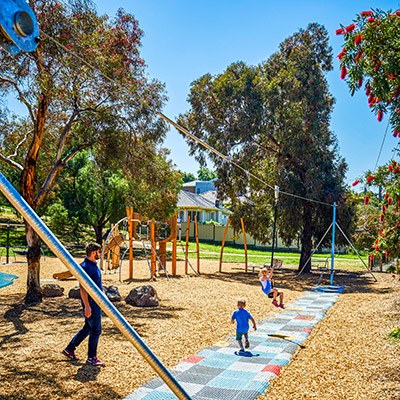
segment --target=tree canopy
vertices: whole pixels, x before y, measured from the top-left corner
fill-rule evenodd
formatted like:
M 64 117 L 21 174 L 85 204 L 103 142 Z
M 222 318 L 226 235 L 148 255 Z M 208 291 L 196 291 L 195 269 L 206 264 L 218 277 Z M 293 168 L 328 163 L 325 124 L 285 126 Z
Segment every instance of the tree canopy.
M 368 100 L 368 105 L 377 116 L 377 121 L 382 121 L 387 114 L 394 136 L 400 137 L 400 65 L 399 61 L 400 43 L 400 10 L 395 12 L 378 10 L 368 10 L 360 12 L 349 26 L 342 25 L 335 33 L 339 35 L 343 35 L 344 41 L 341 52 L 337 56 L 340 61 L 341 69 L 341 78 L 346 80 L 352 95 L 356 90 L 364 90 Z
M 343 25 L 335 32 L 339 35 L 343 35 L 344 42 L 342 50 L 338 56 L 341 67 L 341 78 L 345 80 L 349 87 L 351 94 L 358 90 L 364 90 L 368 100 L 368 105 L 380 123 L 387 115 L 394 137 L 400 137 L 400 62 L 399 58 L 400 46 L 400 11 L 365 10 L 359 13 L 350 25 Z M 354 187 L 361 181 L 368 190 L 364 199 L 364 205 L 374 209 L 373 215 L 378 214 L 375 224 L 376 229 L 372 233 L 369 247 L 373 254 L 382 255 L 383 252 L 390 256 L 399 257 L 400 249 L 398 242 L 400 231 L 397 215 L 400 203 L 400 184 L 399 177 L 400 167 L 397 161 L 391 159 L 386 165 L 379 167 L 377 171 L 367 171 L 364 178 L 357 179 L 353 184 Z M 373 189 L 384 193 L 381 199 L 373 196 Z M 371 198 L 375 200 L 370 202 Z
M 111 166 L 133 163 L 136 158 L 151 159 L 166 133 L 166 125 L 154 115 L 151 109 L 161 109 L 166 99 L 163 84 L 148 78 L 145 63 L 140 54 L 142 32 L 135 17 L 120 9 L 114 18 L 98 15 L 93 2 L 88 0 L 73 0 L 65 3 L 52 0 L 31 0 L 30 4 L 37 16 L 41 29 L 41 40 L 35 52 L 11 56 L 3 52 L 0 55 L 0 86 L 3 96 L 14 95 L 26 109 L 26 114 L 13 118 L 12 124 L 4 125 L 0 143 L 0 158 L 19 175 L 21 194 L 34 209 L 44 205 L 61 171 L 82 150 L 92 148 L 97 154 L 98 160 Z M 26 302 L 41 300 L 39 275 L 40 267 L 40 240 L 31 227 L 27 226 L 26 234 L 28 249 L 28 290 Z M 0 105 L 0 114 L 8 112 Z M 138 156 L 137 149 L 146 150 Z
M 349 229 L 353 210 L 347 206 L 344 182 L 346 163 L 337 153 L 336 139 L 329 129 L 330 116 L 334 102 L 327 85 L 325 74 L 332 69 L 332 51 L 328 44 L 328 36 L 325 28 L 317 24 L 311 24 L 280 43 L 279 50 L 259 66 L 249 66 L 242 62 L 233 63 L 223 73 L 213 76 L 206 74 L 192 83 L 188 99 L 192 109 L 180 118 L 180 122 L 199 138 L 251 173 L 249 176 L 231 163 L 213 153 L 208 155 L 215 165 L 218 176 L 217 186 L 221 195 L 231 198 L 234 212 L 233 222 L 238 225 L 240 216 L 245 218 L 246 231 L 265 244 L 271 237 L 271 212 L 274 202 L 274 185 L 279 186 L 281 193 L 279 197 L 279 236 L 288 244 L 299 237 L 302 244 L 301 266 L 305 265 L 311 253 L 313 241 L 321 238 L 332 221 L 332 204 L 335 200 L 340 206 L 339 218 L 345 230 Z M 200 144 L 191 139 L 187 139 L 193 153 L 201 163 L 205 161 L 205 151 Z M 309 262 L 305 270 L 310 268 Z

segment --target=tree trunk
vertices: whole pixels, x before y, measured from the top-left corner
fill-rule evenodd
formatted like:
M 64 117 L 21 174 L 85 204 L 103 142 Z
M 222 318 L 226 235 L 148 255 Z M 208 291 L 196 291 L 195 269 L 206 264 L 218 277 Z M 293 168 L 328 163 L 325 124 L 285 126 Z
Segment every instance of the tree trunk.
M 102 232 L 103 226 L 101 225 L 94 225 L 93 227 L 95 231 L 96 238 L 96 242 L 101 245 L 102 245 L 103 237 Z
M 302 270 L 303 273 L 311 273 L 311 258 L 310 258 L 312 250 L 312 209 L 310 204 L 305 204 L 303 210 L 303 230 L 301 238 L 301 253 L 298 271 L 300 272 Z
M 42 292 L 40 286 L 40 268 L 41 248 L 40 239 L 39 237 L 30 225 L 26 223 L 26 237 L 28 249 L 27 258 L 28 266 L 27 287 L 27 291 L 25 299 L 25 303 L 28 304 L 37 303 L 42 301 Z
M 45 117 L 48 109 L 49 99 L 44 96 L 39 102 L 33 137 L 32 141 L 25 159 L 25 163 L 21 178 L 21 194 L 28 204 L 35 210 L 38 205 L 35 201 L 35 196 L 37 188 L 37 174 L 36 169 L 39 152 L 42 144 L 45 124 Z M 40 240 L 38 236 L 31 226 L 26 223 L 26 239 L 28 248 L 27 259 L 28 264 L 27 293 L 25 299 L 26 304 L 41 302 L 42 298 L 42 294 L 40 286 Z

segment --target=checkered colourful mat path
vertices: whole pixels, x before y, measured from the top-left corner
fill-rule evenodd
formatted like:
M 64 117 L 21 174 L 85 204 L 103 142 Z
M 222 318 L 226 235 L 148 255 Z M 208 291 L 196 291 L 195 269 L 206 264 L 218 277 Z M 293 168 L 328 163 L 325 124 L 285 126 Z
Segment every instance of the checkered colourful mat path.
M 171 372 L 172 374 L 193 400 L 213 400 L 217 399 L 236 400 L 256 399 L 259 395 L 264 393 L 269 385 L 270 380 L 280 375 L 281 368 L 290 362 L 291 358 L 301 343 L 305 341 L 314 327 L 324 316 L 327 311 L 336 301 L 343 288 L 338 286 L 319 286 L 314 290 L 302 295 L 294 302 L 287 305 L 286 309 L 259 323 L 256 331 L 250 331 L 250 350 L 243 353 L 237 353 L 238 348 L 236 340 L 232 337 L 226 341 L 220 342 L 202 351 L 177 365 Z M 133 392 L 124 400 L 172 400 L 178 399 L 160 378 L 156 378 Z M 275 334 L 283 337 L 268 336 Z

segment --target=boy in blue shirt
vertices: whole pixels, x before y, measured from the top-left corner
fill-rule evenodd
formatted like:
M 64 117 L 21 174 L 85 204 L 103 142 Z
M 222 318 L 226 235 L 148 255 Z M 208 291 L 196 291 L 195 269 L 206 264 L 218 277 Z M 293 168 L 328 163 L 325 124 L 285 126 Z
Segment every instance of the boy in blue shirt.
M 253 330 L 257 330 L 255 321 L 249 311 L 245 309 L 246 305 L 246 301 L 240 298 L 237 303 L 238 309 L 234 311 L 231 320 L 233 324 L 236 320 L 236 339 L 240 347 L 239 352 L 244 352 L 244 348 L 242 339 L 244 335 L 245 341 L 245 348 L 249 348 L 250 344 L 249 343 L 248 335 L 249 327 L 249 319 L 253 325 Z

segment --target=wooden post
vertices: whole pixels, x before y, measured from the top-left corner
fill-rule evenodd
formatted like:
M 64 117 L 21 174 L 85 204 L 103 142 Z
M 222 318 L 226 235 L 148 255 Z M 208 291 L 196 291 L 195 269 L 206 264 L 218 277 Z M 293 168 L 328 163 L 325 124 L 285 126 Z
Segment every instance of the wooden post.
M 131 207 L 127 207 L 126 210 L 127 215 L 128 219 L 128 223 L 129 243 L 129 280 L 133 280 L 133 233 L 134 229 L 133 222 L 133 208 Z
M 222 244 L 221 245 L 220 261 L 219 266 L 219 272 L 222 272 L 222 266 L 223 254 L 226 238 L 228 230 L 228 229 L 230 222 L 230 218 L 228 218 L 226 224 L 224 231 Z
M 159 244 L 159 259 L 161 263 L 161 265 L 159 262 L 159 266 L 158 270 L 167 270 L 166 259 L 166 242 L 164 241 L 160 241 Z
M 243 237 L 244 243 L 245 261 L 245 273 L 249 272 L 248 271 L 248 262 L 247 245 L 247 241 L 243 218 L 240 218 L 241 225 Z
M 149 220 L 150 230 L 150 239 L 152 246 L 150 259 L 151 261 L 151 268 L 153 278 L 155 275 L 156 277 L 156 251 L 155 232 L 155 223 L 152 219 L 150 222 Z
M 172 242 L 172 275 L 175 276 L 176 274 L 176 270 L 177 264 L 176 266 L 177 260 L 177 213 L 176 210 L 174 214 L 173 225 L 175 225 L 171 228 L 174 230 L 175 234 L 173 235 Z
M 186 232 L 186 239 L 185 256 L 185 274 L 188 274 L 188 255 L 189 243 L 190 225 L 190 216 L 188 216 Z
M 200 255 L 199 242 L 198 227 L 198 223 L 197 216 L 195 216 L 194 219 L 195 232 L 196 242 L 197 263 L 197 272 L 200 273 Z

